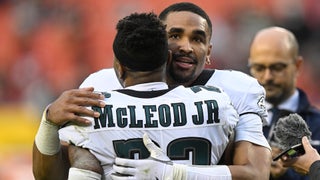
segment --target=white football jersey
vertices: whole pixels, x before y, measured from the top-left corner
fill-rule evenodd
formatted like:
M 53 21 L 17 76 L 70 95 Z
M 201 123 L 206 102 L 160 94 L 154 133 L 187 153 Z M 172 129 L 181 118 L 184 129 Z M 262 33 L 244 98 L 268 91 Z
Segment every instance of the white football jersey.
M 92 109 L 101 113 L 100 118 L 89 118 L 92 122 L 92 126 L 84 127 L 69 125 L 59 130 L 60 139 L 82 147 L 87 148 L 97 157 L 104 169 L 105 177 L 107 180 L 112 172 L 112 167 L 115 157 L 129 158 L 133 159 L 138 158 L 146 158 L 150 156 L 143 144 L 142 137 L 144 133 L 148 133 L 150 138 L 166 153 L 169 158 L 177 163 L 201 165 L 210 165 L 218 163 L 229 141 L 229 138 L 237 123 L 239 117 L 230 100 L 227 94 L 215 87 L 197 86 L 187 88 L 180 86 L 170 89 L 165 89 L 159 90 L 156 86 L 166 83 L 149 83 L 130 87 L 131 89 L 123 89 L 115 91 L 109 91 L 104 93 L 106 106 L 104 108 L 96 107 L 91 107 Z M 150 91 L 136 91 L 132 89 L 147 89 Z
M 203 85 L 216 86 L 222 88 L 229 96 L 232 102 L 240 117 L 239 122 L 236 127 L 236 137 L 235 141 L 248 141 L 271 149 L 262 131 L 263 125 L 267 123 L 267 111 L 265 105 L 265 92 L 264 88 L 260 85 L 256 79 L 246 74 L 239 71 L 229 70 L 218 70 L 204 70 L 200 75 L 200 77 L 191 85 Z
M 258 83 L 256 79 L 242 72 L 231 70 L 214 70 L 204 70 L 200 76 L 193 85 L 206 85 L 219 87 L 225 91 L 229 96 L 235 108 L 240 116 L 239 122 L 236 127 L 236 137 L 235 141 L 248 141 L 252 143 L 266 147 L 270 149 L 270 147 L 266 139 L 263 134 L 262 129 L 263 124 L 267 116 L 267 111 L 265 107 L 265 89 Z M 92 74 L 82 83 L 80 87 L 85 87 L 94 86 L 96 91 L 106 91 L 121 88 L 122 87 L 117 78 L 113 68 L 108 69 L 103 69 Z

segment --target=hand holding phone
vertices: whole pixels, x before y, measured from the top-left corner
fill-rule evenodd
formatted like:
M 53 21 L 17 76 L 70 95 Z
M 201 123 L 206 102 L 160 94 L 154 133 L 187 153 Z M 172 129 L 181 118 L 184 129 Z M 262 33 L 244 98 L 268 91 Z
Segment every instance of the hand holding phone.
M 305 153 L 305 151 L 302 144 L 300 143 L 298 144 L 297 144 L 283 151 L 273 159 L 273 161 L 277 161 L 279 159 L 283 156 L 286 156 L 291 158 L 299 156 Z

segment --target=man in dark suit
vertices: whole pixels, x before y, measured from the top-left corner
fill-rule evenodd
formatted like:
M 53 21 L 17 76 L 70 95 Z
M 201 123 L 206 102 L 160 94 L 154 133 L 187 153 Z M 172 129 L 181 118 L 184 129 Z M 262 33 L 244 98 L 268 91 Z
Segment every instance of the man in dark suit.
M 300 56 L 298 43 L 292 32 L 280 27 L 269 27 L 258 32 L 254 38 L 250 49 L 249 66 L 251 74 L 253 75 L 266 90 L 266 106 L 269 111 L 268 124 L 263 127 L 264 134 L 272 147 L 274 157 L 276 155 L 281 151 L 274 140 L 273 133 L 275 123 L 278 119 L 291 113 L 298 113 L 307 123 L 312 133 L 311 139 L 312 139 L 311 143 L 319 152 L 320 148 L 319 144 L 320 140 L 320 110 L 312 106 L 309 101 L 305 92 L 300 89 L 296 86 L 296 83 L 300 68 L 303 62 L 302 56 Z M 281 160 L 279 160 L 272 163 L 270 179 L 297 180 L 308 179 L 307 176 L 300 175 L 293 171 L 293 169 L 283 167 Z

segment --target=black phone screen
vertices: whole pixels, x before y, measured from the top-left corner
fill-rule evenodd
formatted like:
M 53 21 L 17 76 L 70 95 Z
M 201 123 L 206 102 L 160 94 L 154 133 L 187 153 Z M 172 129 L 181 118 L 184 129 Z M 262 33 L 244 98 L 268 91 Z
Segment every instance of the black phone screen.
M 299 156 L 305 153 L 305 151 L 302 144 L 301 143 L 296 145 L 295 145 L 283 151 L 272 160 L 275 161 L 276 161 L 282 157 L 282 156 L 295 157 Z

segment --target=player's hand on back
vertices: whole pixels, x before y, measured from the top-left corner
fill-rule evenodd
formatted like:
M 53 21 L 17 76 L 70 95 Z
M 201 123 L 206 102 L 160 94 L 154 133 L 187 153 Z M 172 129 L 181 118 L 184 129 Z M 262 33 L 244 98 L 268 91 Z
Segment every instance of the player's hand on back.
M 89 122 L 84 116 L 91 117 L 99 117 L 100 115 L 99 113 L 89 109 L 85 106 L 95 106 L 104 107 L 105 103 L 103 102 L 104 96 L 101 94 L 94 92 L 94 87 L 87 87 L 89 88 L 74 89 L 65 91 L 52 103 L 48 106 L 47 112 L 46 119 L 51 122 L 59 126 L 60 126 L 70 121 L 80 125 L 90 125 L 90 120 Z
M 147 134 L 144 134 L 143 139 L 144 144 L 150 153 L 150 157 L 147 159 L 136 160 L 132 159 L 116 158 L 113 168 L 116 173 L 112 174 L 111 176 L 113 180 L 138 180 L 169 179 L 173 179 L 173 164 L 163 151 L 153 143 Z

